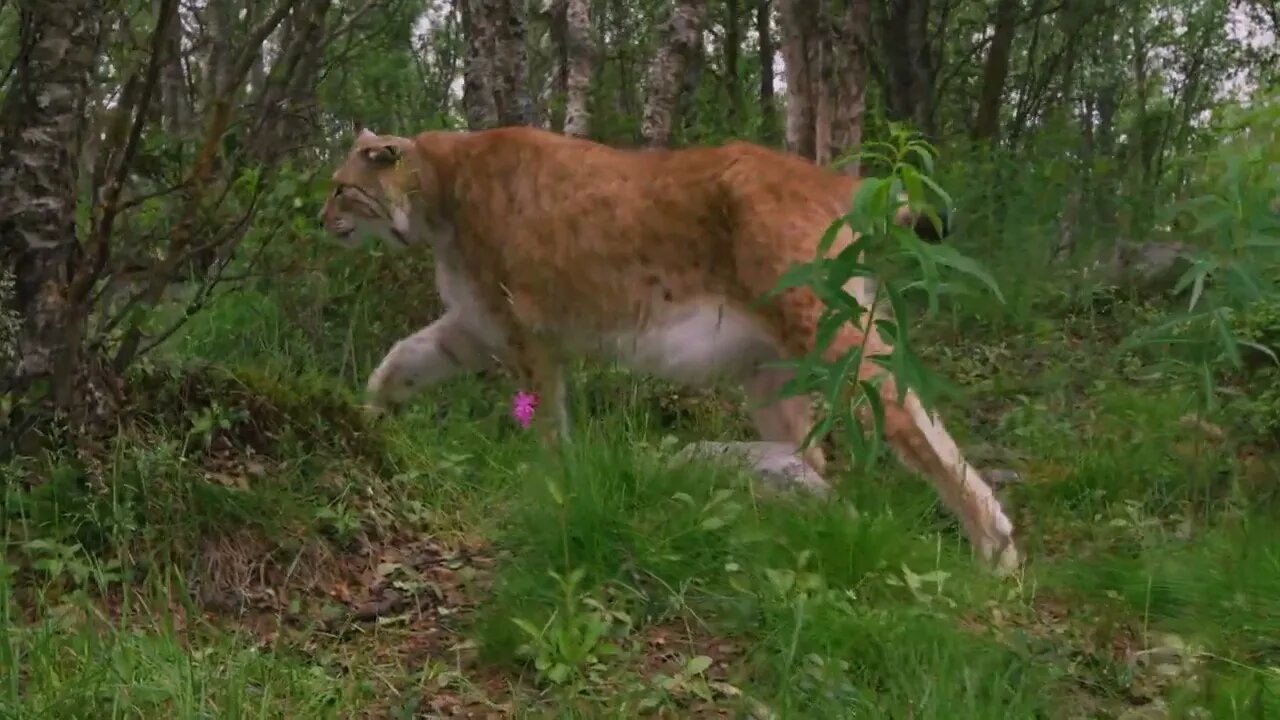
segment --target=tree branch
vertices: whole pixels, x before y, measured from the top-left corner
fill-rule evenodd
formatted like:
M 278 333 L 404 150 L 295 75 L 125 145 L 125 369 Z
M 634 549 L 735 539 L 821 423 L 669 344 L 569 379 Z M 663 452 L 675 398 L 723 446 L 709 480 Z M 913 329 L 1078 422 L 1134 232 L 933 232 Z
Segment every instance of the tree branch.
M 152 97 L 157 84 L 164 56 L 162 51 L 171 27 L 177 16 L 177 0 L 162 0 L 155 29 L 152 34 L 149 59 L 139 97 L 134 109 L 133 123 L 124 149 L 116 165 L 115 175 L 106 188 L 102 203 L 102 214 L 94 233 L 88 261 L 81 266 L 71 285 L 70 296 L 72 302 L 80 303 L 88 296 L 93 285 L 100 276 L 109 256 L 112 227 L 119 211 L 119 200 L 146 124 Z

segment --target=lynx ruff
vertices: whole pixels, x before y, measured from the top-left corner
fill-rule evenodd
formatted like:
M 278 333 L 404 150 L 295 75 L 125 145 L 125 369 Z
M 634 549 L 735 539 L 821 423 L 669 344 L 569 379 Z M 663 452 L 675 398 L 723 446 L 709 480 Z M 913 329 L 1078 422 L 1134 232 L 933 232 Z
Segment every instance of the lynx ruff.
M 569 437 L 563 364 L 576 356 L 616 362 L 638 372 L 696 385 L 731 380 L 743 384 L 760 439 L 800 445 L 813 423 L 808 397 L 778 397 L 789 372 L 770 361 L 803 355 L 813 346 L 822 304 L 809 289 L 792 289 L 763 304 L 757 301 L 791 264 L 813 259 L 819 239 L 847 204 L 858 181 L 792 156 L 747 143 L 669 151 L 627 151 L 522 126 L 478 132 L 425 132 L 411 138 L 362 132 L 332 180 L 333 189 L 320 215 L 326 229 L 350 248 L 362 233 L 375 236 L 394 248 L 432 247 L 444 314 L 433 323 L 396 343 L 368 380 L 368 397 L 374 412 L 388 412 L 426 386 L 456 375 L 504 364 L 547 406 L 533 421 L 548 442 Z M 940 419 L 928 415 L 913 392 L 900 404 L 891 377 L 879 384 L 884 401 L 886 438 L 902 462 L 931 480 L 983 558 L 1005 572 L 1018 565 L 1012 525 L 989 486 L 965 461 Z M 848 324 L 827 350 L 833 358 L 864 341 L 864 329 Z M 814 443 L 802 456 L 820 474 L 826 466 L 823 451 Z M 888 352 L 890 347 L 871 329 L 867 355 Z M 868 305 L 870 292 L 859 277 L 847 290 Z M 858 375 L 865 379 L 884 371 L 865 359 Z M 853 240 L 847 228 L 830 251 L 836 254 Z M 897 218 L 903 224 L 920 221 L 903 206 Z

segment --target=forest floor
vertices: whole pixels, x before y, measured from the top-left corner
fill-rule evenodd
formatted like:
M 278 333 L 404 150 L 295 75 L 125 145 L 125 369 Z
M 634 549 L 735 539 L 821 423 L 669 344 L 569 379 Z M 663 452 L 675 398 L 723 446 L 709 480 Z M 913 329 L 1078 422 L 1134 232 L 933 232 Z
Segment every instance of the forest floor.
M 37 466 L 6 469 L 0 607 L 7 630 L 0 648 L 0 716 L 17 718 L 680 717 L 835 718 L 1280 718 L 1280 520 L 1275 451 L 1236 439 L 1230 415 L 1195 417 L 1193 395 L 1111 352 L 1130 311 L 1117 305 L 1110 316 L 1064 313 L 1016 327 L 965 329 L 935 319 L 916 334 L 932 367 L 965 389 L 940 405 L 949 427 L 976 466 L 1014 469 L 1021 478 L 998 491 L 1017 527 L 1027 566 L 1011 579 L 997 579 L 983 568 L 928 484 L 885 459 L 871 477 L 842 477 L 832 502 L 772 491 L 726 468 L 668 463 L 675 446 L 688 440 L 750 437 L 733 393 L 690 392 L 619 373 L 592 371 L 575 382 L 575 442 L 560 455 L 549 452 L 508 418 L 509 382 L 462 379 L 432 389 L 401 416 L 376 427 L 367 426 L 353 401 L 356 373 L 294 374 L 239 350 L 257 330 L 232 319 L 242 310 L 214 307 L 134 381 L 136 418 L 115 437 Z M 285 352 L 264 339 L 256 353 Z

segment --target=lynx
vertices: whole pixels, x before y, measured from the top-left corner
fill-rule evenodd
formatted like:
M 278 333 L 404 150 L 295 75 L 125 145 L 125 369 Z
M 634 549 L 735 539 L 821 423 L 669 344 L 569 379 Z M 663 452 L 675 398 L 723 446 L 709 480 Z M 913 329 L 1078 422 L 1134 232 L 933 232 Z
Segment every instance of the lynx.
M 749 400 L 749 413 L 762 440 L 800 445 L 812 426 L 810 398 L 778 394 L 791 372 L 772 361 L 804 355 L 813 347 L 822 304 L 810 290 L 798 287 L 761 302 L 791 264 L 813 260 L 821 237 L 850 201 L 859 180 L 831 172 L 801 158 L 745 142 L 675 150 L 621 150 L 524 126 L 473 132 L 425 132 L 409 138 L 361 131 L 343 164 L 332 174 L 332 191 L 320 215 L 327 231 L 349 246 L 361 235 L 373 235 L 394 248 L 431 247 L 445 312 L 435 322 L 396 343 L 368 379 L 369 405 L 379 413 L 393 410 L 423 388 L 460 373 L 505 366 L 549 408 L 534 420 L 548 443 L 569 438 L 563 365 L 576 357 L 618 363 L 634 371 L 688 384 L 741 383 Z M 1018 565 L 1013 528 L 989 486 L 966 461 L 938 418 L 929 416 L 913 392 L 900 404 L 891 377 L 880 384 L 885 410 L 885 438 L 906 466 L 930 478 L 982 557 L 1004 572 Z M 834 357 L 865 340 L 868 355 L 890 351 L 871 326 L 849 324 L 827 351 Z M 820 474 L 826 467 L 822 449 L 813 442 L 802 456 Z M 862 303 L 869 302 L 869 288 L 857 280 L 847 290 Z M 847 228 L 829 252 L 837 253 L 854 240 Z M 884 371 L 865 359 L 859 377 L 866 378 Z M 905 206 L 898 213 L 899 223 L 919 222 Z

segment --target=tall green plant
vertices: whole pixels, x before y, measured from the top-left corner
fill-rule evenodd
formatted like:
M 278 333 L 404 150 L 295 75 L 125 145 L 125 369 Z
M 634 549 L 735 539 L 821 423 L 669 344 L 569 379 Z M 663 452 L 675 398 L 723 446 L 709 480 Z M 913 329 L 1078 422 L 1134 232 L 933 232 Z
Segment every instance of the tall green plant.
M 837 161 L 837 165 L 858 161 L 865 174 L 853 197 L 850 211 L 830 224 L 819 244 L 815 259 L 789 268 L 770 295 L 775 295 L 790 288 L 805 287 L 814 292 L 824 305 L 813 350 L 805 357 L 786 363 L 795 369 L 795 376 L 783 390 L 783 395 L 819 393 L 828 408 L 806 439 L 806 444 L 841 423 L 853 450 L 856 465 L 868 471 L 877 457 L 884 424 L 884 412 L 877 386 L 885 376 L 859 380 L 858 373 L 864 358 L 886 370 L 896 383 L 899 403 L 909 388 L 916 391 L 927 408 L 940 386 L 941 377 L 928 370 L 913 347 L 902 319 L 910 317 L 903 298 L 905 291 L 924 290 L 928 297 L 928 315 L 938 312 L 940 295 L 956 289 L 943 281 L 943 270 L 948 269 L 978 280 L 1004 301 L 996 281 L 977 263 L 947 244 L 930 244 L 921 240 L 912 228 L 896 224 L 895 217 L 904 200 L 911 209 L 927 217 L 941 234 L 944 225 L 934 203 L 950 208 L 951 196 L 933 179 L 936 150 L 918 133 L 894 124 L 887 141 L 866 143 L 857 151 Z M 826 356 L 833 342 L 847 322 L 861 328 L 869 311 L 879 335 L 893 347 L 888 353 L 869 354 L 866 340 L 831 359 Z M 870 309 L 862 306 L 845 288 L 855 277 L 880 284 Z M 904 258 L 916 268 L 903 281 L 881 278 L 875 267 L 894 258 Z M 856 234 L 855 241 L 833 256 L 827 256 L 839 232 L 846 226 Z M 865 435 L 858 416 L 868 411 L 873 421 L 873 433 Z M 886 297 L 893 312 L 883 317 L 878 308 Z M 846 394 L 852 380 L 853 395 Z
M 1251 308 L 1280 303 L 1276 272 L 1280 259 L 1280 93 L 1247 107 L 1224 109 L 1220 133 L 1228 140 L 1193 158 L 1202 179 L 1195 195 L 1166 209 L 1166 218 L 1191 219 L 1189 235 L 1201 250 L 1193 254 L 1191 265 L 1179 279 L 1173 292 L 1187 296 L 1186 310 L 1172 314 L 1155 325 L 1133 334 L 1122 347 L 1123 351 L 1142 345 L 1157 345 L 1169 349 L 1165 360 L 1193 371 L 1200 378 L 1201 400 L 1207 409 L 1216 405 L 1215 372 L 1225 369 L 1239 370 L 1244 364 L 1241 347 L 1249 347 L 1280 363 L 1273 349 L 1242 334 L 1239 318 Z

